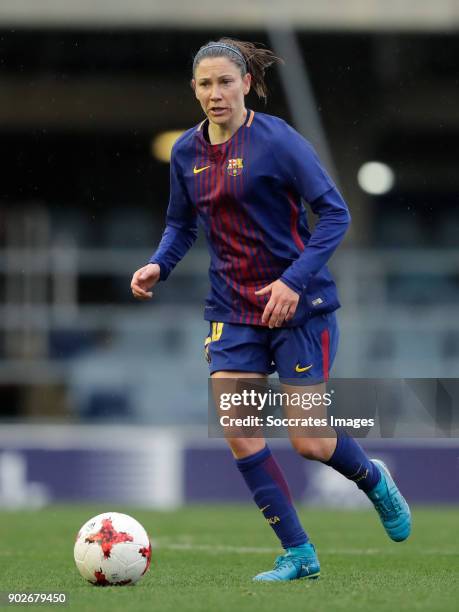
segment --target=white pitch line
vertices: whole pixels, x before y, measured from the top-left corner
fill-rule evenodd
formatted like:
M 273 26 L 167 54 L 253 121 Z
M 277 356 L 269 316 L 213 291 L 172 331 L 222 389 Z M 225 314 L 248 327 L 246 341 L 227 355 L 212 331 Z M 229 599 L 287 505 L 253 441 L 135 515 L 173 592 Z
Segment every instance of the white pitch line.
M 213 545 L 186 543 L 177 543 L 162 541 L 154 541 L 152 547 L 166 550 L 189 551 L 214 552 L 217 553 L 223 552 L 241 554 L 258 554 L 275 553 L 280 554 L 281 548 L 261 547 L 239 547 L 228 545 Z M 371 549 L 320 549 L 319 552 L 323 554 L 358 555 L 375 555 L 400 554 L 400 551 L 395 550 Z M 435 549 L 425 549 L 419 551 L 420 555 L 438 555 L 459 556 L 459 551 Z

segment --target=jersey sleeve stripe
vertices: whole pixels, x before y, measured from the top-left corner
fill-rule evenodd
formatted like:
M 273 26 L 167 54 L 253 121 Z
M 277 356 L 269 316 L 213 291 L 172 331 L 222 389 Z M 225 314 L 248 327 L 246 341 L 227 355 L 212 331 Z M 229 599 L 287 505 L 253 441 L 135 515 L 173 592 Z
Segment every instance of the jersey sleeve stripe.
M 298 205 L 295 201 L 293 194 L 289 193 L 288 192 L 287 196 L 291 209 L 291 222 L 290 227 L 293 240 L 295 244 L 301 252 L 304 250 L 305 246 L 299 234 L 297 225 L 298 221 L 299 213 Z

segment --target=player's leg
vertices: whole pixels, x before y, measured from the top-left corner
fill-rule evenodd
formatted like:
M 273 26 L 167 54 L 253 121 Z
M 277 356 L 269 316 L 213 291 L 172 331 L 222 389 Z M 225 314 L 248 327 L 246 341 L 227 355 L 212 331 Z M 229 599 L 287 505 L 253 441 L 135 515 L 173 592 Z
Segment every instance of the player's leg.
M 272 454 L 263 437 L 242 437 L 238 437 L 238 428 L 225 428 L 225 437 L 232 451 L 236 464 L 250 491 L 256 504 L 279 539 L 286 553 L 276 559 L 275 569 L 257 575 L 253 580 L 260 581 L 280 581 L 306 577 L 316 578 L 319 574 L 320 568 L 313 545 L 309 541 L 308 537 L 301 524 L 295 509 L 288 485 L 280 467 Z M 260 373 L 225 371 L 217 371 L 212 374 L 212 383 L 215 401 L 218 406 L 219 396 L 223 393 L 228 394 L 236 392 L 238 381 L 255 378 L 265 381 L 265 376 Z M 239 428 L 239 436 L 245 432 L 245 428 Z
M 289 580 L 307 576 L 317 577 L 320 569 L 312 545 L 298 518 L 285 477 L 261 434 L 257 438 L 257 431 L 250 437 L 246 437 L 248 429 L 243 429 L 245 436 L 241 435 L 236 428 L 225 428 L 225 436 L 234 456 L 236 464 L 250 491 L 256 504 L 286 550 L 286 554 L 277 563 L 275 570 L 269 572 L 270 576 L 258 575 L 255 580 Z M 224 393 L 232 393 L 239 389 L 241 379 L 258 379 L 262 385 L 271 366 L 267 353 L 264 339 L 265 331 L 238 325 L 232 326 L 224 324 L 220 334 L 214 334 L 214 339 L 206 343 L 212 378 L 212 385 L 216 407 L 220 405 L 219 397 Z
M 293 447 L 304 458 L 323 462 L 333 468 L 347 478 L 354 481 L 360 489 L 367 493 L 373 489 L 380 480 L 380 473 L 378 468 L 373 464 L 357 441 L 341 429 L 336 429 L 324 424 L 324 426 L 309 428 L 299 427 L 289 427 L 289 435 Z M 326 386 L 324 382 L 310 385 L 305 377 L 303 384 L 288 384 L 282 383 L 282 392 L 292 397 L 300 397 L 305 394 L 316 397 L 323 397 L 326 392 Z M 291 418 L 304 418 L 305 414 L 303 409 L 292 402 L 287 404 L 284 408 L 286 415 Z M 318 405 L 308 409 L 307 416 L 316 419 L 326 419 L 327 415 L 326 407 Z
M 320 433 L 321 437 L 307 436 L 297 431 L 291 438 L 292 444 L 296 451 L 306 458 L 321 461 L 354 482 L 372 501 L 390 538 L 396 541 L 404 540 L 409 536 L 411 528 L 411 518 L 408 505 L 395 484 L 385 465 L 377 460 L 371 460 L 359 443 L 342 429 L 334 429 L 325 426 Z M 278 330 L 275 357 L 280 377 L 284 382 L 284 391 L 297 394 L 305 392 L 305 384 L 308 393 L 317 393 L 323 396 L 326 390 L 325 384 L 337 350 L 338 336 L 336 317 L 332 314 L 313 318 L 302 328 Z M 305 370 L 296 364 L 312 365 Z M 295 386 L 295 379 L 299 381 Z

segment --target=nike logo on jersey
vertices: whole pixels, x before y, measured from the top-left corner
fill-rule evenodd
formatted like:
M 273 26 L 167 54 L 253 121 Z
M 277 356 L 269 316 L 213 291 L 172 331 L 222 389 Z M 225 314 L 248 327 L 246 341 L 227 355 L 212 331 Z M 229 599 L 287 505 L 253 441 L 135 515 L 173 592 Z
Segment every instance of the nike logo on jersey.
M 270 507 L 270 504 L 267 505 L 260 509 L 261 512 L 263 512 L 268 508 Z
M 207 165 L 207 166 L 199 168 L 195 168 L 197 167 L 195 165 L 193 171 L 195 173 L 193 174 L 198 174 L 211 167 L 209 166 L 211 165 Z
M 301 373 L 309 370 L 312 368 L 313 364 L 303 367 L 302 368 L 298 362 L 295 368 L 295 370 L 296 372 Z

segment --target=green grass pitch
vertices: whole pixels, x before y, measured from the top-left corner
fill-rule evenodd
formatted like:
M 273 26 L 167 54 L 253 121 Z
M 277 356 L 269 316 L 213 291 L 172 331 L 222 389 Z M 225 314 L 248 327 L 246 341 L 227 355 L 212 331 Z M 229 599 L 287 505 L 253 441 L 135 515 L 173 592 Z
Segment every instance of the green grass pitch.
M 349 611 L 457 611 L 459 599 L 459 527 L 457 509 L 415 509 L 413 534 L 407 543 L 393 543 L 387 539 L 375 512 L 365 511 L 300 510 L 303 522 L 317 548 L 322 567 L 321 579 L 313 581 L 303 580 L 279 584 L 257 584 L 250 582 L 253 575 L 271 567 L 278 550 L 277 540 L 257 510 L 250 506 L 194 506 L 167 513 L 116 507 L 55 506 L 39 511 L 0 512 L 0 592 L 38 591 L 67 592 L 70 600 L 65 609 L 104 612 L 154 611 L 165 612 L 202 611 L 216 612 Z M 150 534 L 153 545 L 152 568 L 143 580 L 133 587 L 94 587 L 80 577 L 73 563 L 73 544 L 77 530 L 91 516 L 108 510 L 130 513 L 142 523 Z M 42 605 L 25 607 L 46 610 L 63 608 Z

